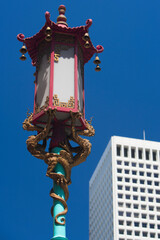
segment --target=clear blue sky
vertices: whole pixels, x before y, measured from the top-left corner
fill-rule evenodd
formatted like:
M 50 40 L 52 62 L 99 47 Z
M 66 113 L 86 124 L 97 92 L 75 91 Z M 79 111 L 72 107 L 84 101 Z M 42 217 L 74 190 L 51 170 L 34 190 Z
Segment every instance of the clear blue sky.
M 50 239 L 52 235 L 52 219 L 50 213 L 50 208 L 53 200 L 48 196 L 52 184 L 51 180 L 45 176 L 47 166 L 42 161 L 31 156 L 27 150 L 25 142 L 30 133 L 23 131 L 22 126 L 28 108 L 32 111 L 33 107 L 34 85 L 33 69 L 29 56 L 26 62 L 19 61 L 21 44 L 17 41 L 16 34 L 23 32 L 27 38 L 38 32 L 45 22 L 44 12 L 48 10 L 51 14 L 51 19 L 55 22 L 58 15 L 57 9 L 60 4 L 65 4 L 67 9 L 66 14 L 69 27 L 83 25 L 88 18 L 93 18 L 93 23 L 90 29 L 90 36 L 94 45 L 102 44 L 105 50 L 100 56 L 102 70 L 99 74 L 94 71 L 93 58 L 85 67 L 86 115 L 87 120 L 93 116 L 93 124 L 96 130 L 96 136 L 90 140 L 93 145 L 91 154 L 85 163 L 73 169 L 72 174 L 72 183 L 69 187 L 70 195 L 68 202 L 69 210 L 67 217 L 67 236 L 69 240 L 87 240 L 89 236 L 88 186 L 90 178 L 111 136 L 116 135 L 137 138 L 142 138 L 144 128 L 148 140 L 160 141 L 160 13 L 160 0 L 103 0 L 97 1 L 93 0 L 69 1 L 49 1 L 26 1 L 12 0 L 1 3 L 1 36 L 0 40 L 1 46 L 1 119 L 1 162 L 0 185 L 0 240 L 30 240 L 35 239 L 39 240 Z

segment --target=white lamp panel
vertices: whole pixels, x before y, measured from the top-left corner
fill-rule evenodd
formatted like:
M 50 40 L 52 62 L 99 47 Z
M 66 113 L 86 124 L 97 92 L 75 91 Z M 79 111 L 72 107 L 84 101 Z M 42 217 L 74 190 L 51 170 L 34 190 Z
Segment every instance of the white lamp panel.
M 83 112 L 83 80 L 81 68 L 82 66 L 81 67 L 82 64 L 79 58 L 78 63 L 78 93 L 79 107 L 81 112 Z
M 40 107 L 41 107 L 45 104 L 46 98 L 48 95 L 49 97 L 49 92 L 50 70 L 50 63 L 48 61 L 47 54 L 45 54 L 41 59 L 38 71 L 37 86 L 37 91 L 36 104 Z
M 69 47 L 61 45 L 59 54 L 60 56 L 58 60 L 58 62 L 54 62 L 54 76 L 53 91 L 53 95 L 57 95 L 60 102 L 64 102 L 67 103 L 70 98 L 70 97 L 74 97 L 74 49 L 73 47 Z

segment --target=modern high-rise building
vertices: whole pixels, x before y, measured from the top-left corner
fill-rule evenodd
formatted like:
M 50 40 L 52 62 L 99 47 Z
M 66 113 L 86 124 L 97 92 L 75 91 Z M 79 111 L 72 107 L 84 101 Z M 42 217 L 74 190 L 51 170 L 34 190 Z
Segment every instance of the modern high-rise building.
M 103 154 L 89 182 L 89 222 L 90 240 L 139 240 L 160 239 L 160 143 L 156 142 L 129 138 L 113 136 Z

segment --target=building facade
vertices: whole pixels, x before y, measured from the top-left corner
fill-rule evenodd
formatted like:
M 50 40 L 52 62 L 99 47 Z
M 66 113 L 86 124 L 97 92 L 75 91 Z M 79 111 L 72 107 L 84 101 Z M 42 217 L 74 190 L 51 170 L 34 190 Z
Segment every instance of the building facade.
M 160 143 L 156 142 L 129 138 L 113 136 L 103 154 L 89 182 L 89 240 L 135 240 L 160 239 Z

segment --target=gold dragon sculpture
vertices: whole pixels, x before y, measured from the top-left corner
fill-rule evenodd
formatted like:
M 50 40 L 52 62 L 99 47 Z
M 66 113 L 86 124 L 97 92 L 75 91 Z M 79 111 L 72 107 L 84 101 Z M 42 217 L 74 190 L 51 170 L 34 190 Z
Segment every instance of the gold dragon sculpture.
M 91 144 L 88 140 L 81 137 L 82 136 L 88 136 L 86 137 L 94 136 L 95 132 L 94 127 L 88 122 L 90 121 L 85 120 L 86 130 L 77 130 L 75 126 L 75 120 L 81 116 L 80 112 L 76 113 L 70 112 L 71 116 L 71 132 L 70 136 L 66 137 L 64 141 L 60 143 L 60 147 L 64 150 L 61 150 L 59 154 L 48 152 L 45 150 L 47 141 L 49 137 L 48 136 L 52 120 L 55 114 L 56 109 L 53 110 L 49 108 L 47 112 L 48 116 L 48 120 L 45 128 L 38 127 L 32 124 L 33 114 L 29 114 L 23 123 L 23 129 L 29 131 L 37 131 L 37 135 L 33 135 L 29 136 L 26 142 L 28 151 L 35 157 L 43 160 L 48 166 L 46 175 L 52 179 L 53 179 L 56 184 L 61 186 L 65 194 L 65 200 L 56 194 L 54 192 L 53 187 L 50 192 L 50 195 L 53 199 L 58 200 L 62 203 L 64 207 L 64 211 L 56 215 L 55 220 L 56 224 L 65 225 L 65 219 L 61 218 L 62 223 L 58 221 L 58 216 L 63 216 L 67 213 L 68 209 L 66 201 L 67 201 L 69 196 L 68 185 L 71 184 L 71 171 L 72 167 L 76 166 L 85 161 L 87 157 L 91 151 Z M 65 175 L 54 173 L 54 169 L 58 162 L 63 166 L 65 171 Z M 72 141 L 79 145 L 77 147 L 72 147 L 70 141 Z M 53 205 L 50 211 L 53 217 Z M 39 144 L 40 141 L 43 141 L 43 144 Z

